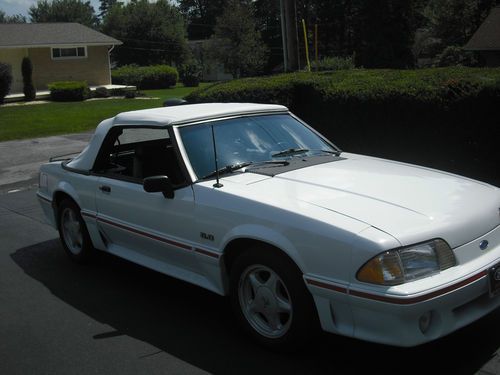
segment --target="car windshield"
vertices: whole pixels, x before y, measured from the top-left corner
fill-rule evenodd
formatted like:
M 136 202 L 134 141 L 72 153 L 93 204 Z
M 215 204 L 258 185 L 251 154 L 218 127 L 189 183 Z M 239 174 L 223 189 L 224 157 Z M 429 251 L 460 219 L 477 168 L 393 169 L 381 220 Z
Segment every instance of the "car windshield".
M 292 158 L 298 156 L 307 156 L 325 153 L 337 153 L 335 149 L 312 131 L 293 117 L 285 114 L 265 115 L 238 118 L 182 127 L 179 129 L 183 144 L 195 173 L 200 178 L 211 175 L 215 170 L 215 160 L 212 133 L 212 125 L 215 141 L 219 168 L 250 163 L 259 163 Z

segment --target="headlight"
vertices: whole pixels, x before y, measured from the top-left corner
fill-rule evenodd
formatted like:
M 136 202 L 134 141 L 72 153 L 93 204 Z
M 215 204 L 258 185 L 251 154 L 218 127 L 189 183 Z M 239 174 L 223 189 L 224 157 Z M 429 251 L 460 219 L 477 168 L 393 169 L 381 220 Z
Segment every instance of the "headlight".
M 447 269 L 456 265 L 456 260 L 452 250 L 446 242 L 439 239 L 385 252 L 376 256 L 366 263 L 357 273 L 357 279 L 364 282 L 382 285 L 399 285 L 411 281 L 423 278 Z

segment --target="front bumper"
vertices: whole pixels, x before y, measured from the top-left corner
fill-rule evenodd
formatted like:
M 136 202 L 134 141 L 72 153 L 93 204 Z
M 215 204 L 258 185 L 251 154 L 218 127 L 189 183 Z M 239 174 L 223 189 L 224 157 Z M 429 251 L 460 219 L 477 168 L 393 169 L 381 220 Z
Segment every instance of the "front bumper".
M 489 269 L 500 262 L 500 226 L 496 229 L 473 241 L 454 250 L 457 256 L 459 265 L 434 276 L 396 287 L 384 288 L 360 283 L 353 285 L 348 285 L 335 281 L 308 275 L 304 277 L 307 285 L 314 297 L 323 329 L 329 332 L 341 334 L 373 342 L 405 347 L 414 346 L 442 337 L 483 317 L 500 306 L 500 296 L 489 297 Z M 478 243 L 487 238 L 495 246 L 474 258 L 464 256 L 478 250 Z M 430 324 L 423 331 L 420 324 L 422 316 L 430 317 Z

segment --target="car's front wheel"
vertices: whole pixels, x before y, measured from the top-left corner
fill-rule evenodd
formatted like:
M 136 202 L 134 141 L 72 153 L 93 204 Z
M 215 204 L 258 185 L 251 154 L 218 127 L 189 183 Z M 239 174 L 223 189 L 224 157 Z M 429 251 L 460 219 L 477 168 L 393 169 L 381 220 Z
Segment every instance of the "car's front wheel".
M 232 306 L 237 318 L 244 330 L 260 343 L 271 348 L 281 350 L 293 350 L 307 342 L 317 331 L 317 316 L 313 303 L 312 297 L 305 286 L 300 271 L 286 256 L 278 254 L 274 249 L 265 247 L 249 249 L 239 256 L 235 261 L 231 269 L 230 285 Z
M 69 199 L 65 199 L 58 205 L 58 226 L 60 238 L 64 249 L 68 256 L 74 261 L 80 263 L 88 262 L 93 255 L 95 251 L 93 247 L 84 221 L 80 213 L 80 209 L 76 203 Z

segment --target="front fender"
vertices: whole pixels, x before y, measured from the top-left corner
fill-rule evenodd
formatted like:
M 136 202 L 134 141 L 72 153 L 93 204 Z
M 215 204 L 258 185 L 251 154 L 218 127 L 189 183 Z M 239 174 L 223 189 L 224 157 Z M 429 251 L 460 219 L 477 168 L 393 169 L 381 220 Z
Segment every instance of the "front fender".
M 266 243 L 280 249 L 288 255 L 295 263 L 301 271 L 304 271 L 304 263 L 295 246 L 289 239 L 279 232 L 262 225 L 254 224 L 244 224 L 233 228 L 225 235 L 221 242 L 222 249 L 226 248 L 228 244 L 234 240 L 241 239 L 250 239 Z

